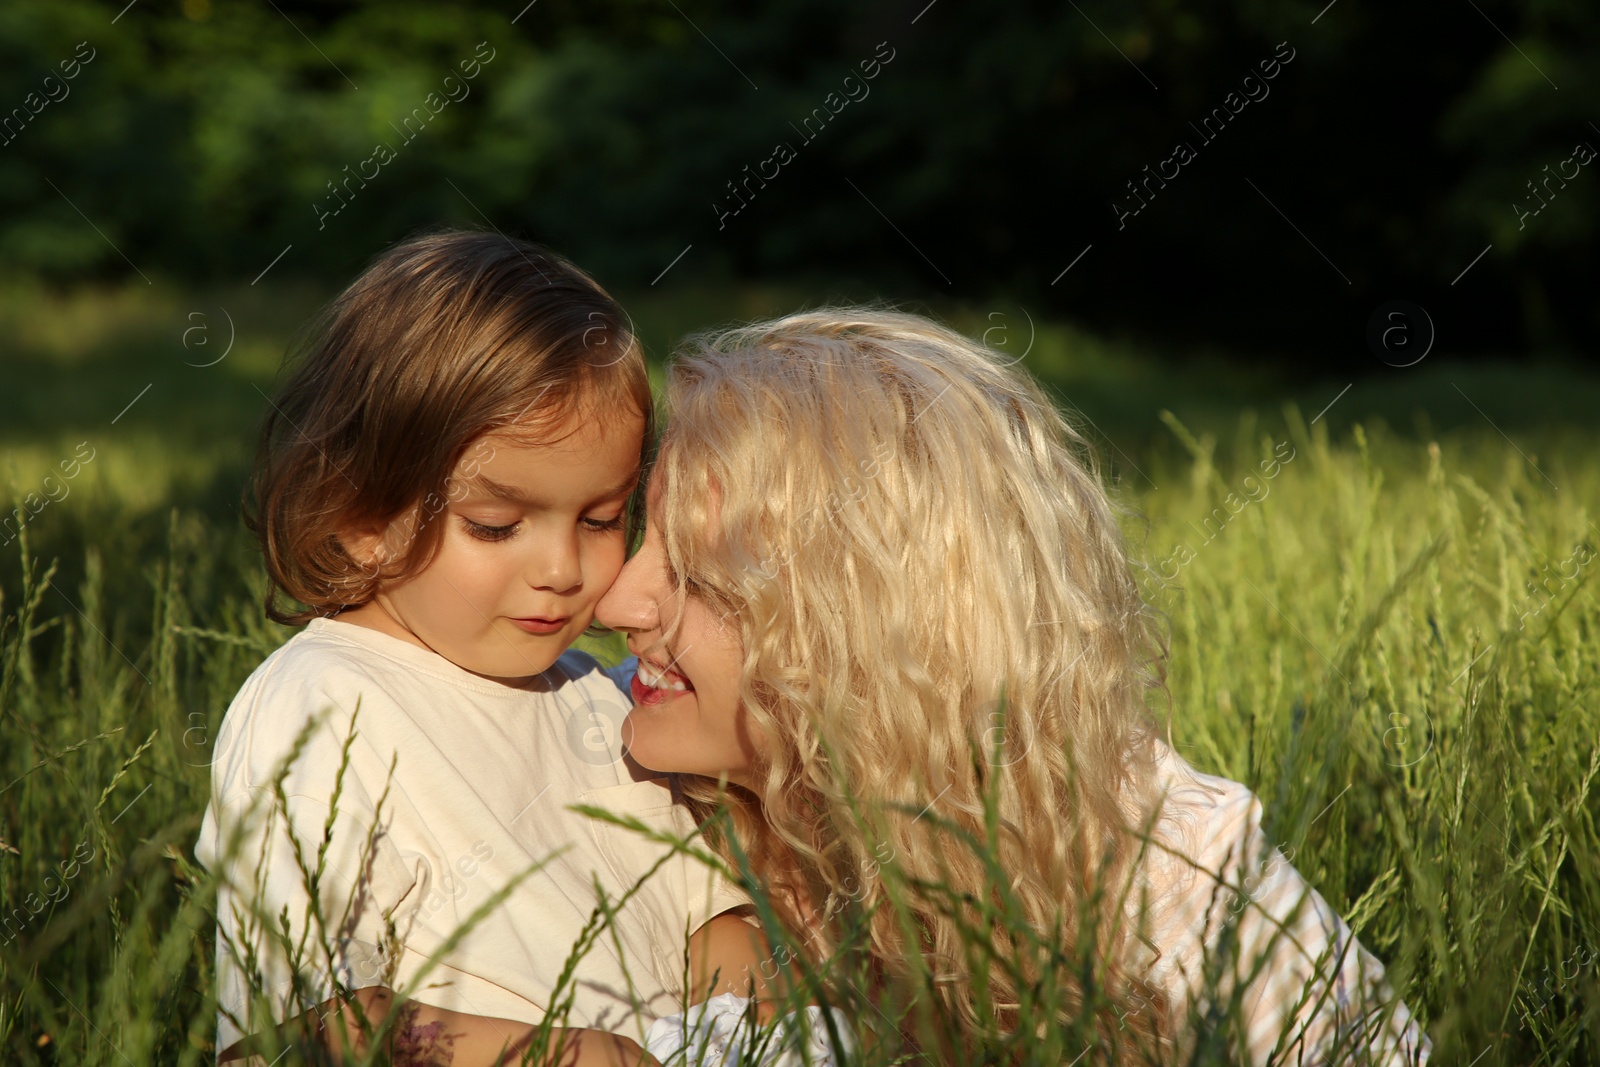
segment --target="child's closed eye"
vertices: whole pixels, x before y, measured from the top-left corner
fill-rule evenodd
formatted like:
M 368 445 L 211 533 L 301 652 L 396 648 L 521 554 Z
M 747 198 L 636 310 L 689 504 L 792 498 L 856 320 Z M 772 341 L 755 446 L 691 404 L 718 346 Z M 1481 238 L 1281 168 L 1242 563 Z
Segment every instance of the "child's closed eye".
M 481 523 L 462 517 L 467 532 L 474 538 L 488 542 L 497 542 L 507 540 L 516 535 L 521 525 L 520 521 L 504 525 L 494 525 Z M 611 519 L 582 518 L 579 525 L 588 532 L 597 533 L 621 532 L 625 527 L 625 521 L 621 516 Z
M 475 538 L 483 541 L 492 542 L 504 541 L 514 536 L 520 526 L 520 522 L 501 526 L 482 524 L 463 517 L 462 520 L 468 533 Z

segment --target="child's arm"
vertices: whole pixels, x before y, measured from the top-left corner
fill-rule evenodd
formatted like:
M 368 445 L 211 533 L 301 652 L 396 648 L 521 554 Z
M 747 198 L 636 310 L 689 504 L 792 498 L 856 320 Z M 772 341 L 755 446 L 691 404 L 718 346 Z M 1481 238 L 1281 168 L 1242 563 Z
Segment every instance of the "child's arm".
M 394 1026 L 386 1041 L 389 1062 L 396 1067 L 484 1067 L 501 1064 L 521 1064 L 538 1031 L 538 1026 L 507 1019 L 470 1015 L 412 1001 L 402 1002 Z M 369 1026 L 376 1027 L 394 1008 L 394 993 L 388 988 L 377 986 L 355 990 L 351 998 L 360 1005 L 359 1013 L 349 1004 L 334 998 L 303 1016 L 317 1043 L 332 1054 L 341 1052 L 347 1039 L 353 1056 L 365 1057 L 370 1049 L 369 1035 L 358 1022 L 363 1012 Z M 550 1051 L 528 1062 L 543 1067 L 656 1067 L 633 1040 L 600 1031 L 557 1027 L 550 1032 Z M 237 1063 L 241 1067 L 266 1067 L 266 1057 L 253 1053 L 253 1039 L 245 1039 L 222 1053 L 218 1063 Z

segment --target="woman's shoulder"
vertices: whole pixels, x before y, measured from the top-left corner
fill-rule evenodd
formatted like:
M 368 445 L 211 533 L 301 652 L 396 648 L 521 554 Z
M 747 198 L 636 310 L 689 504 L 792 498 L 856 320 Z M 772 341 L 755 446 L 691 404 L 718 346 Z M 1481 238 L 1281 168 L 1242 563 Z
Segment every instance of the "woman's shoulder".
M 1255 814 L 1259 820 L 1260 801 L 1248 786 L 1228 778 L 1199 771 L 1166 742 L 1156 739 L 1152 793 L 1160 815 L 1159 825 L 1167 823 L 1180 827 L 1204 827 L 1209 831 L 1202 837 L 1214 838 Z
M 1247 785 L 1222 776 L 1201 772 L 1165 742 L 1157 740 L 1149 795 L 1151 806 L 1146 815 L 1141 873 L 1154 904 L 1157 926 L 1169 921 L 1189 925 L 1195 916 L 1177 913 L 1210 896 L 1220 882 L 1228 882 L 1249 859 L 1248 852 L 1261 846 L 1259 832 L 1262 816 L 1262 803 Z
M 1291 1017 L 1303 1049 L 1326 1052 L 1350 1037 L 1352 1023 L 1365 1009 L 1349 1013 L 1349 1005 L 1378 1005 L 1394 998 L 1382 984 L 1383 965 L 1357 942 L 1350 928 L 1292 865 L 1293 849 L 1279 853 L 1262 829 L 1263 804 L 1248 786 L 1227 778 L 1200 772 L 1164 745 L 1156 764 L 1157 795 L 1166 797 L 1159 820 L 1150 835 L 1148 942 L 1154 953 L 1148 973 L 1183 995 L 1211 995 L 1204 956 L 1221 945 L 1232 944 L 1253 988 L 1243 1004 L 1251 1062 L 1267 1062 Z M 1430 1046 L 1402 1005 L 1382 1034 L 1370 1035 L 1373 1062 L 1411 1063 L 1409 1050 L 1421 1049 L 1424 1059 Z M 1302 995 L 1317 982 L 1334 985 L 1326 999 Z

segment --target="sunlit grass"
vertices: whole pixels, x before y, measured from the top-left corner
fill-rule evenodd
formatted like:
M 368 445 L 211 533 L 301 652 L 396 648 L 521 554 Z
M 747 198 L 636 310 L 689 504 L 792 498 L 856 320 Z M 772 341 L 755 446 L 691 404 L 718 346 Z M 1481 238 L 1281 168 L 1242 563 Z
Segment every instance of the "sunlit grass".
M 1172 623 L 1171 710 L 1175 746 L 1199 769 L 1245 782 L 1263 798 L 1269 833 L 1387 966 L 1399 993 L 1428 1026 L 1438 1064 L 1595 1063 L 1600 981 L 1593 966 L 1600 935 L 1600 838 L 1594 782 L 1600 735 L 1597 579 L 1600 441 L 1557 424 L 1505 437 L 1477 416 L 1424 437 L 1395 420 L 1308 422 L 1304 406 L 1255 405 L 1261 414 L 1151 420 L 1150 443 L 1111 457 L 1120 496 L 1139 513 L 1126 528 L 1147 564 L 1145 593 Z M 0 1058 L 14 1063 L 164 1064 L 210 1062 L 213 888 L 191 858 L 207 793 L 208 757 L 223 711 L 247 673 L 291 632 L 261 619 L 261 567 L 229 507 L 250 443 L 244 420 L 266 365 L 229 380 L 242 391 L 203 449 L 164 428 L 174 409 L 158 399 L 139 420 L 131 410 L 62 497 L 0 551 L 0 702 L 8 743 L 0 760 L 0 922 Z M 23 492 L 88 435 L 85 426 L 41 427 L 7 449 Z M 1047 1026 L 1036 1048 L 1076 1048 L 1068 1031 Z M 49 327 L 30 335 L 40 350 L 72 344 Z M 1362 411 L 1358 390 L 1339 401 L 1350 421 Z

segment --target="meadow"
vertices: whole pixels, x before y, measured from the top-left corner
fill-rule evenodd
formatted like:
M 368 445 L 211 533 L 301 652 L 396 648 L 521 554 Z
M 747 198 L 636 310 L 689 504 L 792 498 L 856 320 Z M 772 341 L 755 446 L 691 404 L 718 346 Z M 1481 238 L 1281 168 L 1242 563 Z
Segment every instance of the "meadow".
M 1441 357 L 1354 384 L 1239 372 L 1219 353 L 1153 353 L 999 305 L 936 309 L 1029 365 L 1061 398 L 1104 454 L 1140 558 L 1147 598 L 1170 619 L 1169 707 L 1175 746 L 1196 768 L 1247 783 L 1264 801 L 1270 835 L 1388 968 L 1391 985 L 1428 1029 L 1438 1065 L 1600 1063 L 1600 828 L 1600 666 L 1596 504 L 1600 499 L 1600 382 L 1551 361 L 1447 366 Z M 291 632 L 263 619 L 264 576 L 237 509 L 254 433 L 292 329 L 324 294 L 294 289 L 179 292 L 158 286 L 59 293 L 14 286 L 0 301 L 0 327 L 11 340 L 0 398 L 0 498 L 28 518 L 0 532 L 0 931 L 0 1060 L 20 1064 L 198 1064 L 212 1060 L 213 885 L 193 859 L 217 725 L 240 681 Z M 794 291 L 621 294 L 655 358 L 684 330 L 799 305 Z M 1074 1033 L 1051 1022 L 1018 1062 L 1069 1062 Z M 1194 1062 L 1229 1063 L 1223 1045 L 1203 1041 Z

